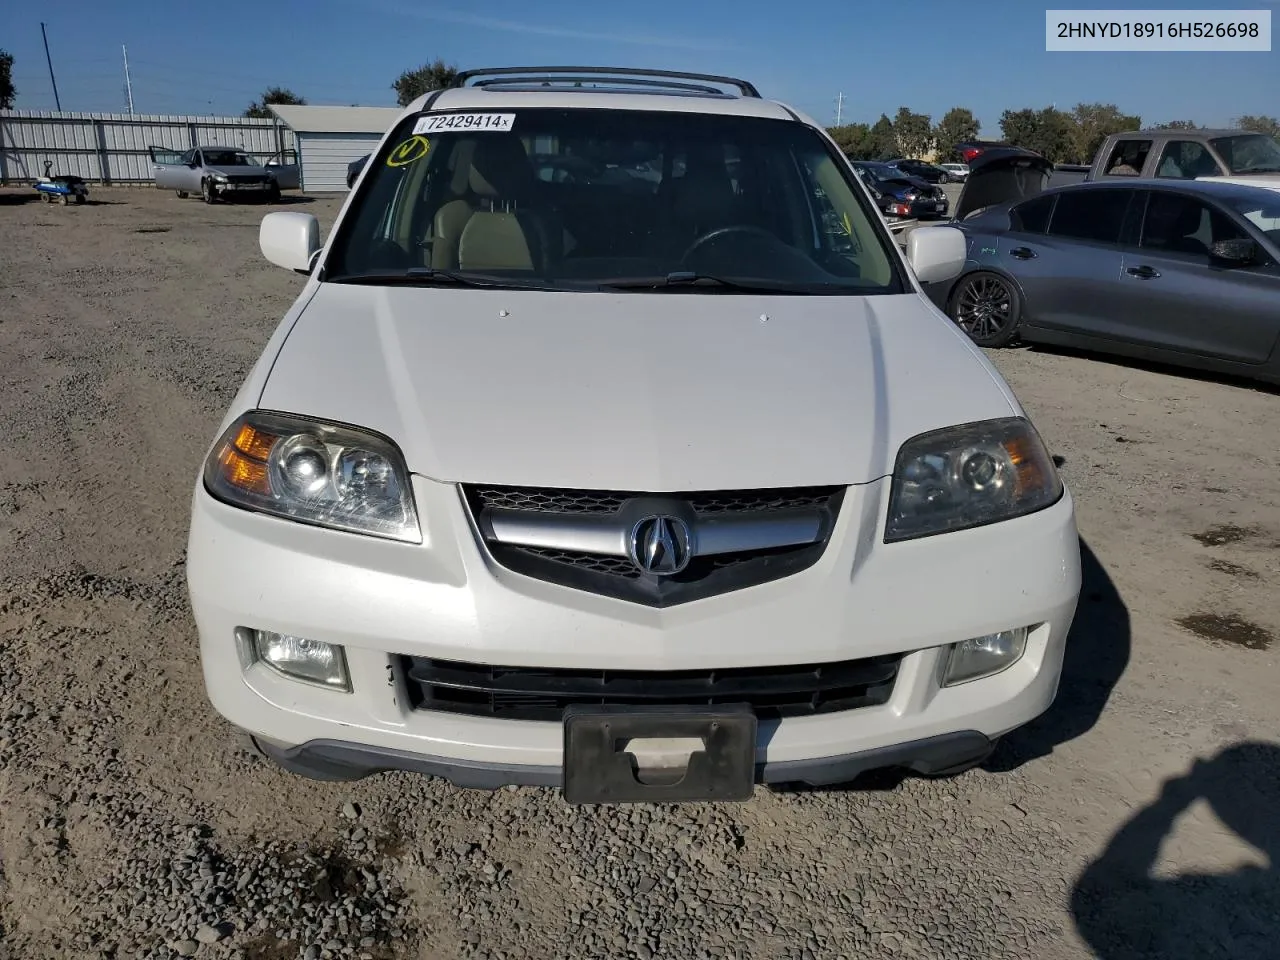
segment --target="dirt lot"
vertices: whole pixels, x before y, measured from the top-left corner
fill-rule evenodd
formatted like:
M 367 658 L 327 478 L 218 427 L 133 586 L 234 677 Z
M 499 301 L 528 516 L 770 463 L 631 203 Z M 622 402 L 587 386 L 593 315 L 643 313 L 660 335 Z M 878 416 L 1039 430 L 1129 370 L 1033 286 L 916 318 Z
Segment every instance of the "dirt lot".
M 0 958 L 247 957 L 973 957 L 1276 957 L 1280 928 L 1280 604 L 1280 395 L 1274 390 L 1102 360 L 1014 348 L 993 355 L 1045 435 L 1077 499 L 1087 578 L 1058 701 L 1049 714 L 1005 742 L 986 768 L 940 783 L 876 775 L 855 788 L 794 794 L 761 790 L 744 806 L 570 809 L 550 790 L 462 793 L 434 781 L 396 774 L 343 786 L 295 780 L 258 759 L 206 703 L 182 575 L 189 498 L 200 460 L 226 404 L 303 281 L 262 261 L 255 236 L 262 208 L 202 204 L 151 191 L 98 189 L 84 208 L 0 203 L 0 700 Z M 320 199 L 293 204 L 330 224 L 339 201 Z

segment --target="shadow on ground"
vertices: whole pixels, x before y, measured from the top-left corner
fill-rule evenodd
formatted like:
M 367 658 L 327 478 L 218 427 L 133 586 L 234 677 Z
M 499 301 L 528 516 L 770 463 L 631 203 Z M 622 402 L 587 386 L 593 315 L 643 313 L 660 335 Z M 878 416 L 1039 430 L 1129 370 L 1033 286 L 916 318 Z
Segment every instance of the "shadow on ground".
M 1038 343 L 1027 344 L 1022 347 L 1033 352 L 1068 357 L 1073 357 L 1099 363 L 1194 381 L 1200 381 L 1253 390 L 1264 393 L 1280 393 L 1280 385 L 1251 378 L 1245 373 L 1231 373 L 1207 370 L 1122 355 L 1097 352 L 1071 346 Z
M 1245 742 L 1229 747 L 1208 760 L 1198 760 L 1187 774 L 1167 781 L 1158 799 L 1122 825 L 1099 858 L 1086 868 L 1074 887 L 1071 908 L 1078 931 L 1100 960 L 1152 960 L 1175 957 L 1204 957 L 1252 960 L 1280 955 L 1280 744 Z M 1176 875 L 1158 878 L 1151 875 L 1160 858 L 1161 843 L 1190 804 L 1203 799 L 1221 822 L 1269 860 L 1269 866 L 1246 865 L 1228 873 L 1177 873 L 1176 865 L 1165 871 Z

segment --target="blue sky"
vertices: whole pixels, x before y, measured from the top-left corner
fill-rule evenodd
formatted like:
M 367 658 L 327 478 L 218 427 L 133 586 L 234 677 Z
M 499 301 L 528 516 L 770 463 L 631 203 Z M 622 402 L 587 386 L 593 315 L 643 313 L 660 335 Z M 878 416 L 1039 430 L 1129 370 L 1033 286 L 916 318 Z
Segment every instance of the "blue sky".
M 731 74 L 753 80 L 766 97 L 783 99 L 826 123 L 834 122 L 836 95 L 844 92 L 844 119 L 870 121 L 903 105 L 937 118 L 953 105 L 973 108 L 987 136 L 997 136 L 1002 109 L 1110 101 L 1150 123 L 1180 118 L 1221 126 L 1242 114 L 1280 115 L 1280 44 L 1268 53 L 1049 53 L 1044 50 L 1044 5 L 1018 0 L 916 0 L 909 4 L 814 0 L 800 4 L 739 0 L 648 0 L 644 5 L 578 0 L 490 0 L 466 5 L 410 0 L 167 0 L 10 0 L 0 6 L 0 46 L 13 54 L 18 108 L 51 109 L 55 106 L 41 41 L 40 22 L 45 21 L 63 110 L 125 111 L 121 46 L 127 44 L 137 113 L 238 114 L 270 84 L 288 86 L 314 103 L 395 104 L 390 84 L 401 71 L 440 56 L 462 67 L 559 63 L 643 66 Z M 1280 22 L 1280 0 L 1188 4 L 1165 0 L 1161 9 L 1269 8 Z

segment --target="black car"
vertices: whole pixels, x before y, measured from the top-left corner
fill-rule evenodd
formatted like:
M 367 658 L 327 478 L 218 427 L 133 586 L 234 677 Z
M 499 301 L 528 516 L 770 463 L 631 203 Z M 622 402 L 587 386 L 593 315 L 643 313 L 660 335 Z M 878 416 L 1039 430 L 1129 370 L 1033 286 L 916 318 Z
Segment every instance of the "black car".
M 348 189 L 352 188 L 360 173 L 369 159 L 370 155 L 366 154 L 348 164 L 346 180 Z
M 896 160 L 888 161 L 888 165 L 897 169 L 910 176 L 918 178 L 932 184 L 944 184 L 952 182 L 954 178 L 945 170 L 933 164 L 915 159 L 898 159 Z
M 946 217 L 948 209 L 948 201 L 945 192 L 923 180 L 909 175 L 896 168 L 884 163 L 868 161 L 853 161 L 852 166 L 874 191 L 882 195 L 876 200 L 886 217 L 906 217 L 924 219 Z

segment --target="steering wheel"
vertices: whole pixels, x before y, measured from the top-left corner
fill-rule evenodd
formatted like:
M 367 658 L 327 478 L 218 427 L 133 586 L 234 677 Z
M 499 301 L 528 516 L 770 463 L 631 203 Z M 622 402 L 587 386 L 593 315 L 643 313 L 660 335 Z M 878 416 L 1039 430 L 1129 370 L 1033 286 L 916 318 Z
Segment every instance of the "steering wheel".
M 727 235 L 734 234 L 740 234 L 762 238 L 775 245 L 779 243 L 778 239 L 773 233 L 760 227 L 747 225 L 731 225 L 713 229 L 694 240 L 681 257 L 682 261 L 687 259 L 700 248 Z

